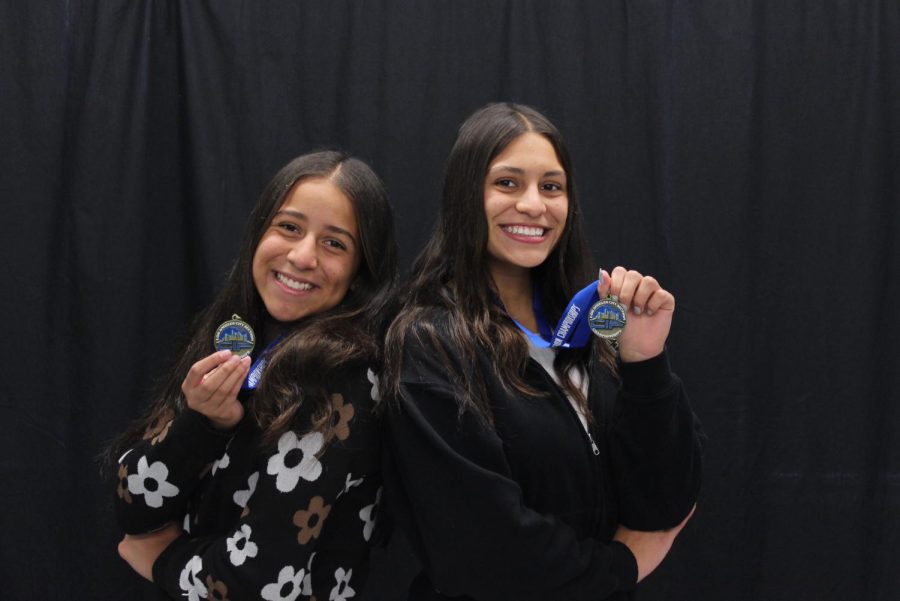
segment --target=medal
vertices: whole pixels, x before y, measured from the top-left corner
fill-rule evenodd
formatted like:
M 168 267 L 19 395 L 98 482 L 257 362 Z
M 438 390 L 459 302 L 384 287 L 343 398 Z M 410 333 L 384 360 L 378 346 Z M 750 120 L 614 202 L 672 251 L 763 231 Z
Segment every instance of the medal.
M 588 320 L 591 331 L 596 335 L 612 343 L 615 342 L 625 326 L 627 320 L 626 307 L 615 299 L 609 296 L 606 298 L 598 301 L 591 307 L 588 316 Z
M 217 351 L 224 350 L 229 350 L 234 354 L 241 357 L 249 355 L 252 351 L 255 345 L 255 335 L 251 326 L 240 318 L 241 317 L 234 313 L 231 320 L 226 321 L 219 325 L 215 333 L 214 340 L 214 345 Z

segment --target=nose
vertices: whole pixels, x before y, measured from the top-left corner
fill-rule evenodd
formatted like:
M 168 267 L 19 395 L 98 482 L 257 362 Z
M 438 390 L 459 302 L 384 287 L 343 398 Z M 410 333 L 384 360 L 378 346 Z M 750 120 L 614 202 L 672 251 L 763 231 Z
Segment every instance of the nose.
M 541 216 L 547 209 L 546 205 L 538 189 L 537 184 L 527 186 L 519 198 L 516 204 L 516 210 L 529 216 L 535 218 Z
M 317 258 L 318 247 L 314 236 L 306 236 L 296 241 L 291 247 L 287 255 L 288 261 L 299 270 L 304 270 L 315 269 L 318 264 L 318 256 Z

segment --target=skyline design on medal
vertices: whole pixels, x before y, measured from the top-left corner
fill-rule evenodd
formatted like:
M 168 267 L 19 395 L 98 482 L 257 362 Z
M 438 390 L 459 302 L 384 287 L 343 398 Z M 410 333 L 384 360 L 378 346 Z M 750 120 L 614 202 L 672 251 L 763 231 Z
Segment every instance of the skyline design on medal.
M 229 350 L 234 354 L 241 357 L 249 355 L 253 350 L 255 346 L 255 334 L 251 326 L 246 322 L 241 319 L 239 315 L 234 314 L 231 319 L 226 321 L 219 325 L 215 333 L 214 340 L 214 345 L 217 351 L 225 350 Z
M 624 305 L 608 297 L 595 303 L 590 309 L 588 315 L 588 321 L 590 328 L 594 334 L 606 340 L 616 340 L 624 328 L 627 320 L 626 310 Z

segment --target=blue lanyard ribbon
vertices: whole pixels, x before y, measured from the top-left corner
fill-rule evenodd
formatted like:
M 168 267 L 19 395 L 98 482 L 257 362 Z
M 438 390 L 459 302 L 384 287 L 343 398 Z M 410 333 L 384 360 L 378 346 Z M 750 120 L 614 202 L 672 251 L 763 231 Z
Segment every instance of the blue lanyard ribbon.
M 517 321 L 513 320 L 534 345 L 541 348 L 581 348 L 587 345 L 591 338 L 592 334 L 587 318 L 588 309 L 599 300 L 598 281 L 594 281 L 575 294 L 568 304 L 555 329 L 551 330 L 544 316 L 539 293 L 535 290 L 533 296 L 533 309 L 538 325 L 539 333 L 532 332 Z
M 242 386 L 242 390 L 256 390 L 268 362 L 268 357 L 271 352 L 284 336 L 283 332 L 277 336 L 257 357 L 253 362 L 246 378 Z

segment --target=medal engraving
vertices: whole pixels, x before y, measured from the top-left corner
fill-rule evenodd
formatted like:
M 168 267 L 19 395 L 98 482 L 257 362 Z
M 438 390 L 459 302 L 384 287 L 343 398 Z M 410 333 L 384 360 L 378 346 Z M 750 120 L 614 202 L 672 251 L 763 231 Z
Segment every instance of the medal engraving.
M 246 322 L 241 319 L 239 315 L 234 314 L 231 320 L 226 321 L 219 325 L 215 333 L 214 340 L 214 345 L 217 351 L 224 350 L 229 350 L 236 355 L 241 357 L 249 355 L 252 351 L 255 345 L 255 334 L 251 326 Z
M 588 321 L 591 329 L 594 334 L 604 339 L 612 341 L 618 337 L 624 328 L 627 318 L 625 306 L 611 298 L 607 298 L 599 301 L 591 307 L 588 316 Z

